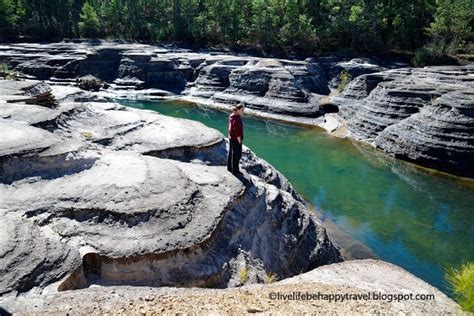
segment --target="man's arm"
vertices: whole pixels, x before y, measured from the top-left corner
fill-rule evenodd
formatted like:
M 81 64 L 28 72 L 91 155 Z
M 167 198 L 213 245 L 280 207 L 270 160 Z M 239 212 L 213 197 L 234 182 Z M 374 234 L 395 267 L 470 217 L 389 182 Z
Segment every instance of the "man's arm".
M 243 134 L 243 124 L 241 119 L 240 116 L 236 122 L 236 127 L 238 136 L 237 137 L 239 143 L 242 144 Z

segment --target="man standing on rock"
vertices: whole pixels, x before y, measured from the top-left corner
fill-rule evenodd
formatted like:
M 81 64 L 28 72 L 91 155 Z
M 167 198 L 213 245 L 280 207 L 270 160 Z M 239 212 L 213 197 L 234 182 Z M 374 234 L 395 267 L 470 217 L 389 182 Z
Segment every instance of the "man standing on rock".
M 229 117 L 228 131 L 229 143 L 229 148 L 227 164 L 227 169 L 235 175 L 240 175 L 242 174 L 239 169 L 239 163 L 242 153 L 242 142 L 244 137 L 243 132 L 243 124 L 242 119 L 245 109 L 244 105 L 240 103 L 233 107 L 233 113 Z

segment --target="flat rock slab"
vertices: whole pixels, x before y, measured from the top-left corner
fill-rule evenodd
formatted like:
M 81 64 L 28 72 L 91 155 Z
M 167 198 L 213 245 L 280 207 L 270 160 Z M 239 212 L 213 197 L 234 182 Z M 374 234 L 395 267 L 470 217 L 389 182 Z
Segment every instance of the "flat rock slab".
M 25 124 L 8 121 L 0 120 L 0 133 L 2 136 L 0 139 L 0 159 L 3 157 L 13 155 L 22 155 L 44 151 L 60 141 L 59 137 L 47 131 Z
M 40 83 L 40 81 L 36 81 L 32 80 L 28 81 L 8 80 L 3 80 L 1 81 L 0 82 L 0 95 L 15 95 L 22 94 L 23 91 L 27 89 L 32 88 L 36 85 Z
M 190 147 L 197 148 L 211 146 L 222 142 L 223 136 L 219 131 L 205 127 L 202 123 L 181 119 L 175 119 L 150 111 L 142 111 L 129 108 L 112 103 L 102 103 L 90 102 L 82 104 L 72 102 L 65 102 L 58 110 L 65 110 L 51 123 L 53 132 L 61 135 L 85 140 L 98 144 L 103 144 L 114 150 L 126 150 L 143 153 L 163 151 L 174 148 L 185 148 Z
M 111 153 L 103 156 L 87 170 L 48 181 L 40 181 L 11 186 L 0 186 L 1 207 L 36 220 L 41 226 L 48 225 L 61 237 L 76 245 L 87 244 L 101 254 L 112 257 L 128 257 L 141 254 L 160 253 L 180 248 L 187 248 L 204 240 L 212 233 L 229 205 L 243 190 L 242 184 L 222 167 L 195 165 L 189 166 L 185 163 L 126 153 Z

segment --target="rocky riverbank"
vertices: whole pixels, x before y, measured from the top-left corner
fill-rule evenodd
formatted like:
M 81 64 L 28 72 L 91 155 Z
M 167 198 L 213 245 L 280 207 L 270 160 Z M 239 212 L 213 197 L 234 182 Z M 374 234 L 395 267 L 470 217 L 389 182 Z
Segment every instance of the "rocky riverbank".
M 83 42 L 64 42 L 48 44 L 14 44 L 0 47 L 0 58 L 23 77 L 47 80 L 61 84 L 69 84 L 79 77 L 92 75 L 107 83 L 108 87 L 119 90 L 155 89 L 154 95 L 167 95 L 173 93 L 224 104 L 233 104 L 237 102 L 244 102 L 248 108 L 261 112 L 305 118 L 315 118 L 331 110 L 330 105 L 320 100 L 330 93 L 331 89 L 337 87 L 341 80 L 340 75 L 343 71 L 348 78 L 402 66 L 396 63 L 377 64 L 373 61 L 366 59 L 345 60 L 333 57 L 295 61 L 282 59 L 253 57 L 245 55 L 234 55 L 223 52 L 195 52 L 183 49 L 136 44 L 123 44 L 111 42 L 99 42 L 95 43 Z
M 19 73 L 21 78 L 40 79 L 56 85 L 78 85 L 84 89 L 95 90 L 104 97 L 135 97 L 144 99 L 179 98 L 226 110 L 237 102 L 245 103 L 249 114 L 275 119 L 321 126 L 339 136 L 344 136 L 368 143 L 395 157 L 464 177 L 473 177 L 474 139 L 473 97 L 474 65 L 415 68 L 408 68 L 406 64 L 366 59 L 348 59 L 333 57 L 309 58 L 303 61 L 256 57 L 211 51 L 197 52 L 172 47 L 106 42 L 62 42 L 49 44 L 16 44 L 0 46 L 0 60 Z M 337 93 L 350 81 L 342 93 Z
M 350 136 L 373 145 L 398 158 L 414 162 L 421 165 L 465 177 L 474 177 L 474 105 L 474 64 L 464 66 L 455 66 L 416 68 L 406 68 L 359 76 L 339 95 L 333 98 L 333 102 L 340 108 L 340 115 L 346 119 Z
M 262 282 L 266 274 L 275 274 L 281 279 L 324 264 L 341 261 L 339 251 L 333 246 L 319 220 L 307 210 L 303 200 L 278 171 L 246 149 L 243 162 L 244 177 L 236 178 L 226 170 L 226 141 L 220 133 L 197 122 L 163 116 L 155 112 L 130 109 L 110 102 L 83 101 L 95 97 L 76 88 L 50 87 L 35 81 L 0 81 L 0 128 L 2 136 L 0 140 L 0 207 L 2 234 L 0 252 L 0 294 L 20 293 L 32 290 L 41 292 L 47 286 L 61 290 L 85 288 L 92 284 L 113 285 L 186 286 L 223 287 Z M 36 105 L 34 91 L 52 91 L 55 97 L 55 106 Z M 240 269 L 248 271 L 248 278 L 243 281 L 238 278 Z
M 0 244 L 0 306 L 8 311 L 23 313 L 59 313 L 71 307 L 70 311 L 88 310 L 84 303 L 94 296 L 97 303 L 90 304 L 90 313 L 99 313 L 117 290 L 128 298 L 118 300 L 132 304 L 149 291 L 154 295 L 171 287 L 229 288 L 287 278 L 320 266 L 341 261 L 340 252 L 332 243 L 320 221 L 281 173 L 245 148 L 243 160 L 244 177 L 236 178 L 225 169 L 226 140 L 220 133 L 197 122 L 164 116 L 155 112 L 131 109 L 106 100 L 101 93 L 85 91 L 69 85 L 52 85 L 30 80 L 15 81 L 7 80 L 0 82 L 0 212 L 2 218 Z M 453 309 L 456 305 L 436 290 L 443 299 L 430 307 L 415 305 L 422 310 Z M 214 295 L 226 295 L 238 290 L 202 291 L 209 298 L 209 309 L 215 304 Z M 173 299 L 175 303 L 201 290 L 174 290 L 183 292 Z M 333 293 L 345 289 L 346 285 L 320 288 Z M 282 290 L 312 288 L 304 282 L 299 286 L 283 286 Z M 404 275 L 416 281 L 417 286 L 430 287 L 425 283 L 402 270 Z M 116 303 L 111 310 L 127 311 L 127 306 Z M 391 268 L 382 267 L 377 276 L 393 272 Z M 258 311 L 271 310 L 273 305 L 268 302 Z M 348 276 L 353 272 L 335 269 L 336 273 Z M 370 276 L 372 272 L 366 271 L 359 276 L 363 279 Z M 388 310 L 399 310 L 391 305 L 385 305 Z M 161 289 L 142 289 L 142 285 Z M 178 305 L 169 304 L 170 312 Z M 374 310 L 381 305 L 367 305 Z M 255 311 L 250 304 L 246 311 Z M 66 304 L 63 299 L 75 301 Z M 232 305 L 231 310 L 242 306 Z

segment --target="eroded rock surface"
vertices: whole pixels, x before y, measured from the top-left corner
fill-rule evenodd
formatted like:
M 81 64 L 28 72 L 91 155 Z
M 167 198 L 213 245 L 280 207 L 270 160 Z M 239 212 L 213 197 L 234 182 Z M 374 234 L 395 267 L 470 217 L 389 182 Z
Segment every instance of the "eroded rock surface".
M 167 117 L 154 112 L 127 108 L 114 103 L 85 101 L 92 96 L 67 87 L 54 87 L 50 90 L 58 94 L 59 103 L 52 108 L 23 102 L 5 103 L 9 95 L 26 95 L 21 87 L 35 85 L 39 82 L 11 82 L 0 82 L 4 93 L 0 99 L 0 211 L 4 233 L 0 241 L 0 294 L 7 295 L 31 290 L 36 293 L 86 288 L 93 284 L 108 285 L 191 286 L 222 287 L 261 282 L 267 272 L 284 278 L 321 265 L 342 260 L 338 250 L 333 246 L 319 220 L 307 210 L 302 199 L 280 173 L 245 148 L 243 163 L 245 174 L 240 180 L 228 172 L 225 166 L 227 142 L 220 133 L 197 122 Z M 238 275 L 244 267 L 250 276 L 244 280 Z
M 85 89 L 98 90 L 101 97 L 126 97 L 133 96 L 152 99 L 174 96 L 226 109 L 240 101 L 246 105 L 250 114 L 308 124 L 318 125 L 331 131 L 340 126 L 346 129 L 344 121 L 334 120 L 330 113 L 337 112 L 347 121 L 350 137 L 369 143 L 396 157 L 461 176 L 473 177 L 472 95 L 473 65 L 414 68 L 404 68 L 405 64 L 364 58 L 320 57 L 297 61 L 275 58 L 264 58 L 211 51 L 195 52 L 170 46 L 153 46 L 140 44 L 84 41 L 43 44 L 16 44 L 0 46 L 0 58 L 24 78 L 44 79 L 55 85 L 71 86 L 77 83 Z M 49 99 L 51 94 L 39 86 L 29 91 L 38 94 L 29 101 L 38 104 L 44 99 L 52 106 L 57 101 Z M 103 142 L 113 141 L 116 149 L 122 147 L 147 147 L 128 136 L 124 144 L 117 135 L 113 140 L 104 137 Z M 134 133 L 142 140 L 160 128 L 152 125 Z M 332 97 L 342 81 L 350 79 L 350 83 L 340 95 Z M 198 150 L 188 148 L 185 156 L 192 157 Z M 182 153 L 170 149 L 168 153 L 169 159 Z M 23 101 L 20 96 L 12 96 L 10 102 Z M 101 88 L 100 80 L 106 84 Z
M 188 314 L 241 314 L 260 313 L 265 315 L 284 314 L 310 314 L 314 313 L 343 315 L 354 314 L 427 314 L 432 315 L 443 314 L 463 314 L 458 305 L 443 293 L 397 266 L 378 260 L 354 260 L 324 266 L 292 278 L 266 285 L 250 285 L 239 288 L 219 289 L 128 287 L 94 287 L 81 290 L 42 295 L 29 295 L 16 299 L 6 298 L 0 301 L 9 312 L 31 314 L 81 313 L 94 314 L 146 314 L 150 313 L 173 314 L 179 313 Z
M 463 176 L 474 177 L 474 64 L 463 66 L 444 66 L 393 70 L 361 76 L 352 81 L 341 95 L 334 98 L 333 102 L 339 106 L 341 115 L 346 119 L 352 137 L 373 144 L 388 153 L 402 159 L 415 162 L 421 165 Z
M 217 52 L 206 52 L 198 53 L 183 49 L 137 44 L 123 44 L 111 42 L 64 42 L 48 44 L 15 44 L 7 46 L 0 46 L 0 60 L 6 61 L 10 66 L 27 78 L 46 79 L 57 84 L 71 84 L 79 77 L 90 75 L 112 84 L 111 89 L 120 90 L 130 90 L 152 88 L 179 94 L 195 100 L 203 100 L 230 107 L 237 102 L 242 102 L 258 113 L 266 113 L 303 118 L 315 118 L 324 114 L 326 110 L 322 101 L 339 82 L 341 72 L 347 72 L 351 77 L 401 66 L 395 63 L 384 63 L 368 59 L 330 58 L 309 58 L 303 61 L 296 61 L 274 58 L 262 58 L 242 55 L 240 56 Z M 98 85 L 83 85 L 86 89 L 97 89 Z

